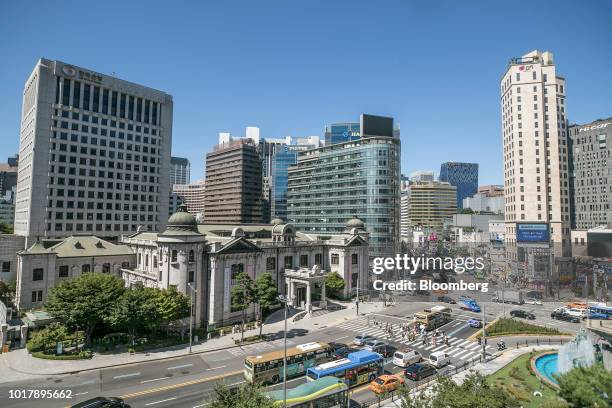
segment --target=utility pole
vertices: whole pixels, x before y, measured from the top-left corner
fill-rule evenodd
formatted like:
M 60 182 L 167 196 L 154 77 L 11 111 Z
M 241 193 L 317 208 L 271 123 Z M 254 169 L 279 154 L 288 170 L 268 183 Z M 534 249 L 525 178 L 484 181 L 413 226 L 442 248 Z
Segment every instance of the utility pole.
M 482 355 L 483 361 L 486 361 L 486 336 L 485 325 L 486 327 L 485 309 L 484 302 L 482 305 Z
M 287 326 L 288 312 L 288 308 L 289 296 L 280 295 L 276 298 L 282 303 L 284 303 L 284 343 L 283 366 L 283 407 L 286 408 L 287 396 Z
M 192 285 L 191 283 L 188 283 L 188 286 L 191 290 L 191 294 L 190 298 L 191 302 L 190 323 L 189 332 L 189 353 L 192 353 L 193 331 L 193 323 L 194 307 L 194 303 L 195 301 L 194 296 L 197 291 Z

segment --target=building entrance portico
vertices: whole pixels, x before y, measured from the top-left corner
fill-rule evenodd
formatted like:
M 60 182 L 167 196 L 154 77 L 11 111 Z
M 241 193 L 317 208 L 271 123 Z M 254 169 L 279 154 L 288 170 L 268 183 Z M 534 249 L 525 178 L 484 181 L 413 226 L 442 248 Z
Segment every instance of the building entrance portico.
M 325 279 L 328 272 L 324 271 L 316 264 L 312 269 L 302 268 L 296 270 L 290 269 L 285 269 L 285 282 L 290 306 L 297 308 L 302 308 L 310 314 L 312 311 L 312 292 L 315 285 L 321 285 L 321 300 L 319 305 L 322 309 L 326 308 L 326 296 Z

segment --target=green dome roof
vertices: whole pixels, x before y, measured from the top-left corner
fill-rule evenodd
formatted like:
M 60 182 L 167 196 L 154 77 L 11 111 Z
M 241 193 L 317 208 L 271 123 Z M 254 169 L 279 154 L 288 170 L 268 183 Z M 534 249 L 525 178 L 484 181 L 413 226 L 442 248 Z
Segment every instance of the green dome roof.
M 281 225 L 285 224 L 285 221 L 280 218 L 274 218 L 271 222 L 272 225 Z
M 195 217 L 187 211 L 187 208 L 184 204 L 179 206 L 177 212 L 172 215 L 168 220 L 167 225 L 167 230 L 172 230 L 191 231 L 198 232 L 197 221 Z
M 349 220 L 346 225 L 347 228 L 353 228 L 364 229 L 365 227 L 365 225 L 363 221 L 357 218 L 352 218 L 354 219 Z

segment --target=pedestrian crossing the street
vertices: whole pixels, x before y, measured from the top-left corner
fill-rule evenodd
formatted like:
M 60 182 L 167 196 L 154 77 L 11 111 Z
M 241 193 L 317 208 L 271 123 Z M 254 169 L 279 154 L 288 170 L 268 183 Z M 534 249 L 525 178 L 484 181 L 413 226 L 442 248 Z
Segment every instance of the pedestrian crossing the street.
M 368 319 L 361 318 L 340 324 L 336 327 L 355 332 L 360 335 L 368 335 L 373 336 L 379 339 L 397 343 L 418 350 L 425 356 L 433 352 L 440 351 L 446 352 L 451 357 L 463 360 L 469 360 L 476 357 L 482 353 L 482 346 L 475 342 L 462 338 L 455 337 L 450 335 L 448 337 L 448 346 L 440 342 L 434 343 L 430 340 L 430 342 L 424 344 L 422 339 L 417 336 L 417 339 L 412 341 L 407 337 L 402 338 L 401 333 L 398 329 L 398 325 L 394 325 L 394 330 L 391 336 L 385 332 L 383 325 L 377 326 L 370 321 L 368 325 Z M 489 352 L 493 348 L 488 345 L 484 349 Z M 466 322 L 458 322 L 462 325 Z M 448 327 L 454 327 L 450 324 Z

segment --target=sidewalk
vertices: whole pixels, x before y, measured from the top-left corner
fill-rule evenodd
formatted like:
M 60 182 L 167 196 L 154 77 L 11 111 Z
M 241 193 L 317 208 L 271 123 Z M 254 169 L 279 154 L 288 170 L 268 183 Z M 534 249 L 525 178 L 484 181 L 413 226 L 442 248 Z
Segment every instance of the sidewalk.
M 37 359 L 31 356 L 26 349 L 19 349 L 0 355 L 0 383 L 28 379 L 38 376 L 73 374 L 79 372 L 173 358 L 190 355 L 187 344 L 157 351 L 153 350 L 134 354 L 124 353 L 108 355 L 95 354 L 92 359 L 65 361 Z M 287 328 L 306 330 L 310 333 L 339 324 L 357 317 L 353 303 L 343 304 L 346 308 L 310 318 L 304 318 L 294 323 L 289 318 Z M 194 354 L 203 353 L 237 347 L 233 341 L 240 338 L 240 334 L 238 333 L 194 344 L 192 348 Z M 360 314 L 378 312 L 384 310 L 382 304 L 375 302 L 361 303 L 359 308 Z M 263 326 L 263 334 L 277 333 L 284 330 L 284 321 L 279 321 L 274 323 Z M 259 328 L 245 331 L 245 337 L 259 334 Z
M 522 355 L 532 351 L 557 350 L 562 346 L 559 345 L 545 345 L 541 346 L 532 346 L 508 349 L 508 350 L 498 355 L 495 359 L 482 363 L 480 363 L 451 377 L 457 384 L 461 384 L 471 371 L 475 371 L 485 376 L 488 376 L 498 371 L 515 359 Z M 397 399 L 394 401 L 388 400 L 380 403 L 382 408 L 401 408 L 401 399 Z M 429 386 L 426 390 L 430 390 Z

